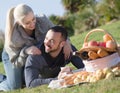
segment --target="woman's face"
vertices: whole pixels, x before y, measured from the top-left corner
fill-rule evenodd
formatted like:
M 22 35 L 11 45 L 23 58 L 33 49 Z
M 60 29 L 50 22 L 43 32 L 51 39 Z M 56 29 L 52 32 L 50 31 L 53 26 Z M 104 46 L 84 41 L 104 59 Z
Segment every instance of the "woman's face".
M 26 15 L 21 23 L 22 26 L 26 31 L 30 30 L 34 30 L 35 28 L 36 21 L 36 17 L 35 17 L 33 12 L 29 12 L 31 13 L 28 13 L 28 15 Z

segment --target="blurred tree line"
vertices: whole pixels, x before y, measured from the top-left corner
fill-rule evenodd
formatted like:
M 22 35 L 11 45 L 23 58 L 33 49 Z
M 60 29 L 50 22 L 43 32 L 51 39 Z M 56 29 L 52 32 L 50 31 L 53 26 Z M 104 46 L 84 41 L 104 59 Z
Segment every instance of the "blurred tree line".
M 61 2 L 66 11 L 65 10 L 65 14 L 61 17 L 61 16 L 52 15 L 49 17 L 55 24 L 64 26 L 68 31 L 69 35 L 70 36 L 84 32 L 84 31 L 92 29 L 105 24 L 111 21 L 115 20 L 119 20 L 120 18 L 120 0 L 61 0 Z
M 59 16 L 53 15 L 49 16 L 50 20 L 55 24 L 57 25 L 61 25 L 65 27 L 68 30 L 69 36 L 75 35 L 83 32 L 97 27 L 105 24 L 114 20 L 119 20 L 120 18 L 120 0 L 61 0 L 61 2 L 65 10 L 65 12 L 63 16 Z M 4 34 L 2 30 L 0 30 L 0 62 L 1 60 L 1 54 L 4 44 Z

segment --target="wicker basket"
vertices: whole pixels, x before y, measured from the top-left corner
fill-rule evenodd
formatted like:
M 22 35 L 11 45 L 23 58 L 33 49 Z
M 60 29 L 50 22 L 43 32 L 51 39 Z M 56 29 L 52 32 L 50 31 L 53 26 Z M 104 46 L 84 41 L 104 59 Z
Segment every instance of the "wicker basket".
M 81 54 L 85 51 L 95 50 L 102 49 L 107 51 L 112 52 L 112 54 L 104 57 L 92 60 L 84 59 L 83 58 L 83 62 L 85 65 L 85 69 L 90 72 L 93 72 L 99 69 L 102 69 L 108 67 L 109 68 L 116 65 L 120 62 L 120 47 L 118 47 L 116 42 L 112 35 L 106 31 L 102 29 L 93 29 L 95 30 L 91 30 L 86 36 L 84 40 L 84 43 L 88 43 L 88 37 L 94 32 L 101 32 L 105 34 L 109 34 L 109 35 L 116 44 L 116 48 L 115 49 L 111 49 L 103 47 L 98 46 L 90 47 L 81 48 L 78 52 L 78 53 L 81 58 Z

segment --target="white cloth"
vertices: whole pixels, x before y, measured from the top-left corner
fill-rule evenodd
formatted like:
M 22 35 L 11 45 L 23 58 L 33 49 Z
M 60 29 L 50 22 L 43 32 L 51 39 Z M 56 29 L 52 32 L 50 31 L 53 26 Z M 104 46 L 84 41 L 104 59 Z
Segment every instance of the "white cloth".
M 89 60 L 85 60 L 82 62 L 86 65 L 85 66 L 86 71 L 91 72 L 93 72 L 99 69 L 102 69 L 108 67 L 109 68 L 116 65 L 120 62 L 120 55 L 119 57 L 118 53 L 114 53 L 114 54 L 101 58 L 93 60 L 87 61 Z

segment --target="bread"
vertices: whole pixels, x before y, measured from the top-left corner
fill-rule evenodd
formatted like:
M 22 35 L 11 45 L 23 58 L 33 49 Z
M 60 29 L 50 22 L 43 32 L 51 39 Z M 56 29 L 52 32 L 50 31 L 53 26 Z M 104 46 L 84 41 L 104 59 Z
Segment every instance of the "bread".
M 69 85 L 73 85 L 74 84 L 74 80 L 77 76 L 74 74 L 70 76 L 66 76 L 64 79 L 63 86 Z
M 120 70 L 118 66 L 111 68 L 107 68 L 96 70 L 95 72 L 91 72 L 83 71 L 73 73 L 71 76 L 66 75 L 65 79 L 64 77 L 64 82 L 62 82 L 62 86 L 68 86 L 77 84 L 85 82 L 96 82 L 102 79 L 107 79 L 111 78 L 118 77 L 120 76 Z
M 89 51 L 88 53 L 89 59 L 92 59 L 93 60 L 98 58 L 99 57 L 97 53 L 93 51 Z
M 118 50 L 116 49 L 112 49 L 103 47 L 97 46 L 91 46 L 93 47 L 88 47 L 82 48 L 79 50 L 79 54 L 80 53 L 84 51 L 95 51 L 96 52 L 100 49 L 110 52 L 116 52 Z
M 87 77 L 90 73 L 91 72 L 83 71 L 79 71 L 81 72 L 77 72 L 70 76 L 66 76 L 64 79 L 64 81 L 63 85 L 70 85 L 77 84 L 81 82 L 86 82 Z
M 106 51 L 101 49 L 100 48 L 97 52 L 98 56 L 100 57 L 104 57 L 110 54 Z
M 117 49 L 112 49 L 98 46 L 91 46 L 93 47 L 88 47 L 82 48 L 78 51 L 76 51 L 74 55 L 76 55 L 80 57 L 84 60 L 90 59 L 93 60 L 95 59 L 104 57 L 113 53 L 117 51 Z

